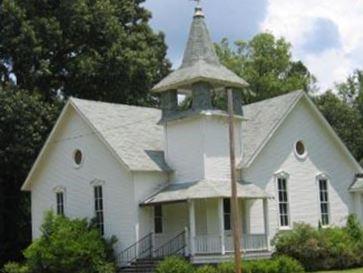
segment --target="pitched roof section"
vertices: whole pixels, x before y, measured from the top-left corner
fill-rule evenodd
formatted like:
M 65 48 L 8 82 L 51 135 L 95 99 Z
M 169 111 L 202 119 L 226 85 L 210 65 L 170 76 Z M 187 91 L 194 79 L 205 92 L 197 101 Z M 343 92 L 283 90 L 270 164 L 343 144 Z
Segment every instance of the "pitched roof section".
M 131 106 L 127 105 L 107 103 L 71 98 L 71 100 L 74 105 L 94 127 L 114 151 L 131 170 L 136 171 L 171 171 L 164 160 L 163 143 L 163 128 L 157 124 L 161 116 L 160 110 L 151 108 Z
M 253 160 L 255 156 L 263 147 L 275 130 L 300 98 L 304 95 L 304 91 L 296 91 L 290 93 L 247 105 L 243 106 L 244 117 L 247 119 L 242 130 L 243 152 L 243 157 L 239 167 L 248 167 Z
M 157 124 L 161 116 L 161 111 L 157 109 L 142 107 L 99 102 L 72 98 L 71 100 L 74 105 L 95 128 L 115 152 L 125 163 L 131 170 L 152 171 L 171 171 L 165 162 L 163 148 L 163 127 Z M 243 146 L 244 152 L 241 167 L 251 162 L 256 154 L 264 145 L 273 131 L 285 117 L 289 111 L 303 94 L 303 91 L 296 91 L 291 93 L 248 105 L 243 106 L 243 110 L 247 120 L 244 124 L 245 126 L 242 131 Z
M 189 37 L 182 64 L 180 68 L 170 74 L 160 82 L 152 90 L 156 92 L 161 92 L 174 89 L 188 89 L 193 84 L 197 82 L 204 81 L 208 82 L 216 86 L 225 86 L 229 87 L 242 88 L 248 85 L 244 80 L 222 65 L 220 63 L 215 51 L 213 43 L 206 25 L 200 8 L 198 7 L 194 16 L 190 31 Z

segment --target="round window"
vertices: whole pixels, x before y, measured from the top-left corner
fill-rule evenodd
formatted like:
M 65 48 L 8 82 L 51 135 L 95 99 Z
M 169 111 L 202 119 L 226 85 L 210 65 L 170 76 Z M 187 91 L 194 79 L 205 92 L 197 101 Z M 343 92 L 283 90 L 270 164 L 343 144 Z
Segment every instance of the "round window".
M 74 153 L 74 163 L 78 166 L 82 163 L 83 157 L 83 155 L 81 151 L 80 150 L 76 150 Z
M 300 140 L 301 141 L 297 141 L 295 145 L 295 150 L 297 155 L 301 157 L 305 156 L 306 154 L 306 149 L 304 143 Z

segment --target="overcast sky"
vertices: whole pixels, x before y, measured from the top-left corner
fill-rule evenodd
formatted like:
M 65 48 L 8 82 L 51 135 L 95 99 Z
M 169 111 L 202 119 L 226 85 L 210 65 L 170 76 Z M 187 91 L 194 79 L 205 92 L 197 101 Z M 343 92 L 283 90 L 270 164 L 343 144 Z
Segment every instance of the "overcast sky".
M 214 41 L 219 42 L 223 37 L 227 37 L 230 41 L 241 39 L 248 39 L 259 32 L 268 31 L 278 36 L 284 36 L 293 46 L 293 53 L 294 59 L 299 59 L 303 61 L 317 78 L 319 85 L 323 91 L 334 86 L 334 82 L 341 81 L 355 69 L 363 69 L 363 0 L 230 0 L 203 0 L 202 5 L 205 13 L 208 26 Z M 166 36 L 166 41 L 169 47 L 168 56 L 176 67 L 180 64 L 188 33 L 195 4 L 189 0 L 146 0 L 145 6 L 153 13 L 152 26 L 157 30 L 163 31 Z

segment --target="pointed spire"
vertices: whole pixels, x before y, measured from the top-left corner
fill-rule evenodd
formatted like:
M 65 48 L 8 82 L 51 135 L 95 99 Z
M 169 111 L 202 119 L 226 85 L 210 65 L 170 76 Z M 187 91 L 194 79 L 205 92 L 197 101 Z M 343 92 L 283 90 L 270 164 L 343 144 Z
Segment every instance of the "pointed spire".
M 195 13 L 191 27 L 188 41 L 186 49 L 184 55 L 182 64 L 182 68 L 194 65 L 197 61 L 203 60 L 211 64 L 219 64 L 218 58 L 215 52 L 214 45 L 210 37 L 209 32 L 205 23 L 204 16 L 202 9 L 199 4 L 195 9 Z
M 210 84 L 214 87 L 231 87 L 239 89 L 249 85 L 241 78 L 221 64 L 220 63 L 217 55 L 207 27 L 205 23 L 203 11 L 200 5 L 200 0 L 195 0 L 198 4 L 195 10 L 187 44 L 184 54 L 181 67 L 170 74 L 158 83 L 152 90 L 155 92 L 162 92 L 170 90 L 185 89 L 189 89 L 194 84 L 200 82 L 205 82 Z

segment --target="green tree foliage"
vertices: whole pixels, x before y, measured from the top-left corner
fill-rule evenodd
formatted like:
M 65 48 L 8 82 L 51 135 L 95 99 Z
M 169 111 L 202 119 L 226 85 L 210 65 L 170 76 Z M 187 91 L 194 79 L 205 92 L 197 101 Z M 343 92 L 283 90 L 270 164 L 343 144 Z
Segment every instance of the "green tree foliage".
M 40 238 L 36 240 L 24 251 L 25 261 L 23 264 L 17 264 L 11 263 L 5 266 L 5 272 L 10 273 L 61 273 L 65 272 L 80 273 L 116 273 L 116 267 L 112 250 L 112 246 L 115 241 L 112 237 L 109 241 L 103 239 L 98 230 L 89 225 L 86 220 L 81 220 L 77 219 L 73 220 L 60 216 L 55 216 L 51 213 L 48 213 L 42 226 L 42 234 Z
M 62 1 L 40 0 L 0 0 L 0 87 L 4 88 L 0 92 L 0 177 L 0 266 L 10 258 L 14 260 L 21 256 L 20 251 L 30 239 L 29 201 L 20 190 L 20 186 L 23 182 L 59 112 L 58 99 L 62 100 L 70 96 L 75 96 L 89 99 L 145 105 L 155 104 L 155 100 L 148 93 L 151 86 L 168 73 L 171 64 L 165 59 L 166 51 L 163 34 L 155 34 L 148 25 L 151 14 L 141 5 L 145 0 L 66 0 Z
M 163 33 L 155 34 L 148 24 L 151 14 L 140 5 L 145 0 L 66 0 L 62 1 L 38 0 L 3 0 L 0 9 L 0 74 L 3 82 L 9 81 L 13 75 L 19 88 L 33 91 L 37 90 L 49 100 L 61 93 L 66 96 L 74 96 L 91 99 L 134 104 L 149 104 L 153 101 L 148 93 L 151 86 L 158 81 L 169 71 L 170 63 L 165 59 L 166 51 Z
M 276 39 L 272 34 L 266 33 L 261 33 L 252 38 L 250 41 L 236 41 L 232 47 L 225 38 L 221 43 L 216 45 L 216 51 L 222 63 L 227 67 L 243 78 L 250 84 L 249 88 L 255 95 L 244 96 L 244 103 L 250 103 L 272 97 L 300 89 L 307 91 L 313 91 L 316 80 L 301 61 L 293 61 L 291 54 L 291 45 L 283 38 Z
M 357 160 L 361 160 L 363 157 L 363 131 L 362 118 L 360 112 L 351 104 L 342 99 L 330 91 L 316 97 L 314 100 L 319 109 L 323 114 L 327 120 L 347 146 Z
M 31 166 L 34 162 L 35 156 L 39 151 L 58 113 L 59 106 L 43 102 L 39 95 L 30 95 L 25 91 L 12 88 L 0 88 L 0 266 L 10 258 L 14 260 L 19 259 L 21 255 L 21 250 L 28 244 L 30 237 L 29 201 L 25 194 L 19 191 Z

